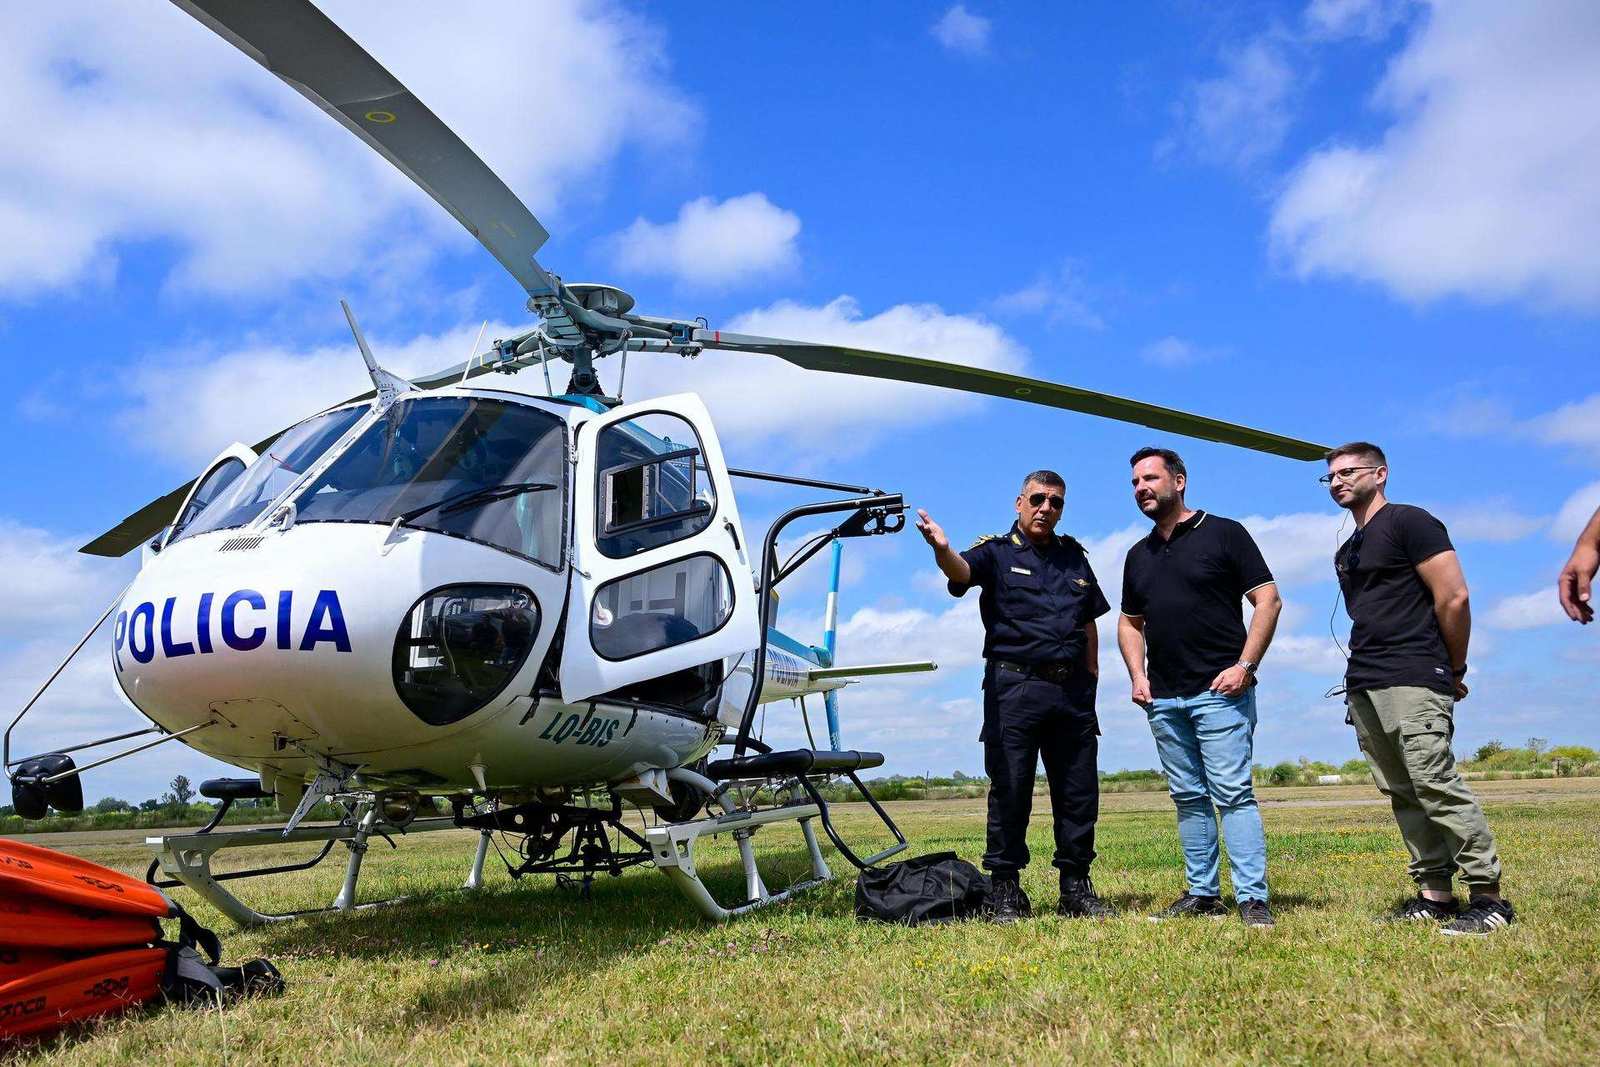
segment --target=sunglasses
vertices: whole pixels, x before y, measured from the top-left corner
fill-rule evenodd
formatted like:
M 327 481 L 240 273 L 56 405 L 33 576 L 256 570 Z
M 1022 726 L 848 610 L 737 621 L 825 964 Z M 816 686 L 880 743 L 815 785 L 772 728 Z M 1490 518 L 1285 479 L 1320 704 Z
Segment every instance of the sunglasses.
M 1064 497 L 1060 495 L 1037 492 L 1026 497 L 1028 502 L 1033 508 L 1038 508 L 1048 502 L 1052 509 L 1061 510 L 1064 506 Z

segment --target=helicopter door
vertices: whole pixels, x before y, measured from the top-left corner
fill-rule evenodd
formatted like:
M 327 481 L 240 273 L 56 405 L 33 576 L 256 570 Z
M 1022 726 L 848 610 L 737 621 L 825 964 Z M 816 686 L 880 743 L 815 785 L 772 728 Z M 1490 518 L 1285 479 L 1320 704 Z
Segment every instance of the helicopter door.
M 208 504 L 228 488 L 258 457 L 256 452 L 242 443 L 235 443 L 218 455 L 195 482 L 161 541 L 163 548 L 181 535 L 184 528 Z
M 618 408 L 582 426 L 578 434 L 572 549 L 572 587 L 560 673 L 562 699 L 570 703 L 749 651 L 759 646 L 759 622 L 750 561 L 727 469 L 707 411 L 698 396 L 683 394 Z

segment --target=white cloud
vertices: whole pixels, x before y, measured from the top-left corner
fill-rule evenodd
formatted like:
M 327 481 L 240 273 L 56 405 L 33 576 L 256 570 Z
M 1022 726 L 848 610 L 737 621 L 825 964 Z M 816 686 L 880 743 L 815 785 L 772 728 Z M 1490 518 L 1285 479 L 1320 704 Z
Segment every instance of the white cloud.
M 287 86 L 180 10 L 167 4 L 102 6 L 81 1 L 17 7 L 0 42 L 0 190 L 0 293 L 22 295 L 111 276 L 119 249 L 131 242 L 171 242 L 178 252 L 172 284 L 227 293 L 267 292 L 289 282 L 346 276 L 396 240 L 465 249 L 471 238 L 393 168 Z M 625 144 L 680 146 L 696 132 L 697 114 L 671 86 L 666 45 L 658 29 L 609 5 L 590 3 L 439 5 L 418 0 L 375 6 L 344 0 L 326 5 L 335 19 L 477 150 L 549 225 L 565 197 L 590 186 Z M 526 62 L 529 40 L 540 41 L 538 62 Z
M 969 12 L 964 4 L 958 3 L 949 8 L 939 20 L 932 26 L 930 31 L 940 44 L 951 51 L 972 56 L 984 56 L 989 52 L 992 24 L 988 18 Z
M 0 573 L 6 576 L 6 611 L 0 617 L 0 634 L 14 635 L 21 641 L 37 639 L 42 630 L 59 624 L 70 630 L 74 625 L 84 629 L 109 602 L 129 573 L 127 565 L 78 554 L 76 548 L 89 538 L 62 537 L 0 516 Z M 57 654 L 58 661 L 71 647 L 69 642 Z
M 1555 541 L 1570 546 L 1576 539 L 1600 504 L 1600 480 L 1578 489 L 1565 501 L 1550 526 L 1549 536 Z
M 1336 39 L 1350 37 L 1378 38 L 1387 33 L 1406 17 L 1412 0 L 1311 0 L 1303 14 L 1308 33 L 1315 38 Z
M 1526 428 L 1537 439 L 1546 444 L 1570 446 L 1591 449 L 1600 447 L 1600 393 L 1595 393 L 1582 400 L 1570 403 L 1531 420 Z
M 1507 630 L 1529 629 L 1567 622 L 1567 618 L 1560 607 L 1553 580 L 1548 586 L 1529 593 L 1502 598 L 1489 609 L 1484 618 L 1485 623 L 1490 627 Z
M 303 351 L 265 346 L 220 353 L 208 350 L 165 353 L 136 367 L 130 382 L 131 403 L 116 416 L 130 439 L 149 451 L 197 468 L 235 440 L 250 445 L 311 415 L 322 408 L 370 389 L 370 383 L 353 340 Z M 396 345 L 369 334 L 369 342 L 379 363 L 393 372 L 411 377 L 465 360 L 480 328 L 475 323 L 441 335 L 419 335 Z M 492 323 L 485 332 L 484 345 L 518 331 L 502 323 Z M 519 375 L 521 388 L 543 392 L 543 381 L 537 369 Z
M 1537 303 L 1592 308 L 1600 304 L 1600 187 L 1588 177 L 1600 169 L 1600 71 L 1600 7 L 1583 0 L 1523 4 L 1468 0 L 1435 5 L 1386 72 L 1374 99 L 1394 119 L 1373 145 L 1333 144 L 1310 155 L 1295 169 L 1274 207 L 1270 230 L 1273 248 L 1299 276 L 1345 276 L 1377 282 L 1410 300 L 1428 300 L 1455 293 L 1488 300 L 1524 298 Z
M 1216 355 L 1215 350 L 1204 348 L 1192 342 L 1169 334 L 1145 346 L 1140 353 L 1140 358 L 1149 364 L 1170 369 L 1188 366 L 1211 359 Z
M 685 284 L 719 286 L 738 283 L 792 270 L 799 260 L 795 242 L 802 226 L 798 216 L 771 203 L 763 193 L 753 192 L 718 202 L 707 196 L 685 203 L 674 222 L 658 224 L 639 218 L 626 229 L 606 239 L 620 268 L 631 273 L 670 276 Z
M 1447 525 L 1451 539 L 1457 543 L 1475 542 L 1508 543 L 1523 539 L 1547 527 L 1550 520 L 1545 516 L 1531 516 L 1520 513 L 1512 502 L 1503 497 L 1495 497 L 1470 505 L 1443 505 L 1432 510 Z
M 992 307 L 998 313 L 1044 315 L 1049 325 L 1071 325 L 1098 331 L 1104 329 L 1106 323 L 1095 307 L 1096 298 L 1078 266 L 1069 260 L 1052 275 L 1042 276 L 1029 285 L 992 300 Z
M 1159 156 L 1184 148 L 1205 162 L 1248 169 L 1279 149 L 1291 122 L 1291 101 L 1295 88 L 1295 73 L 1285 38 L 1276 33 L 1266 33 L 1223 53 L 1223 73 L 1192 85 L 1177 108 L 1180 131 L 1157 147 Z

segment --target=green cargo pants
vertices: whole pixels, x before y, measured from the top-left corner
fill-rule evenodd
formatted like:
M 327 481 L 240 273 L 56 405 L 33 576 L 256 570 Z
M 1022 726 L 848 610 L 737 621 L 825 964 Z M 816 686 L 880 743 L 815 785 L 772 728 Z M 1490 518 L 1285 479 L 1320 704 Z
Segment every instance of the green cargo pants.
M 1417 685 L 1348 691 L 1349 717 L 1380 792 L 1389 798 L 1404 841 L 1411 855 L 1409 874 L 1423 888 L 1450 891 L 1456 869 L 1468 890 L 1497 890 L 1501 873 L 1495 842 L 1478 801 L 1456 769 L 1452 750 L 1454 701 L 1448 696 Z

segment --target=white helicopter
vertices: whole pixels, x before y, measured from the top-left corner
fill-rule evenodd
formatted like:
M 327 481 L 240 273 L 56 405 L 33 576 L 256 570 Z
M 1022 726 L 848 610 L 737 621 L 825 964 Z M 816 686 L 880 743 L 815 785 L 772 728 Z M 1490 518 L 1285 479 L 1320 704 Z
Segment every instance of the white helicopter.
M 465 827 L 480 833 L 466 887 L 478 887 L 493 834 L 517 841 L 512 875 L 550 873 L 583 880 L 645 862 L 663 870 L 709 919 L 723 919 L 782 899 L 831 877 L 814 826 L 855 866 L 875 865 L 907 844 L 856 774 L 884 756 L 840 748 L 835 691 L 860 677 L 934 669 L 929 662 L 837 666 L 833 636 L 841 539 L 898 532 L 906 521 L 899 493 L 728 467 L 705 405 L 689 393 L 625 404 L 601 393 L 594 362 L 637 352 L 693 357 L 706 348 L 773 356 L 813 370 L 915 382 L 1054 406 L 1301 459 L 1321 458 L 1322 445 L 1050 382 L 907 356 L 715 331 L 707 323 L 643 316 L 619 287 L 562 282 L 533 258 L 549 235 L 521 202 L 457 136 L 309 0 L 174 0 L 179 6 L 299 91 L 399 168 L 464 225 L 523 286 L 540 324 L 442 372 L 409 382 L 379 367 L 348 307 L 344 309 L 375 388 L 252 446 L 230 445 L 191 482 L 146 506 L 82 549 L 103 556 L 143 552 L 137 576 L 5 731 L 4 763 L 19 814 L 82 810 L 81 772 L 173 739 L 253 774 L 203 783 L 201 793 L 221 801 L 216 819 L 198 832 L 152 838 L 151 882 L 189 887 L 241 925 L 282 919 L 247 906 L 224 882 L 311 866 L 342 840 L 350 851 L 336 910 L 355 909 L 362 858 L 371 835 Z M 50 683 L 109 620 L 113 671 L 125 700 L 153 726 L 15 760 L 11 736 Z M 830 544 L 835 555 L 824 645 L 810 647 L 774 629 L 775 588 L 801 565 Z M 760 704 L 824 696 L 831 747 L 771 751 L 755 727 Z M 837 835 L 818 784 L 839 776 L 852 782 L 893 835 L 892 845 L 861 858 Z M 758 478 L 829 491 L 830 499 L 791 510 L 753 541 L 740 521 L 732 479 Z M 774 893 L 758 873 L 752 840 L 762 825 L 798 822 L 811 862 L 808 876 Z M 744 880 L 743 900 L 717 902 L 695 869 L 695 841 L 724 832 L 736 836 Z M 310 863 L 218 874 L 210 863 L 220 850 L 286 842 L 321 842 Z M 234 800 L 272 797 L 291 816 L 284 830 L 217 830 Z M 775 546 L 790 523 L 834 515 L 838 524 L 781 563 Z M 547 397 L 499 388 L 489 372 L 512 373 L 540 367 Z M 160 736 L 79 768 L 70 753 L 150 734 Z M 316 803 L 340 803 L 348 814 L 336 824 L 303 823 Z M 551 363 L 572 365 L 564 391 L 551 387 Z

